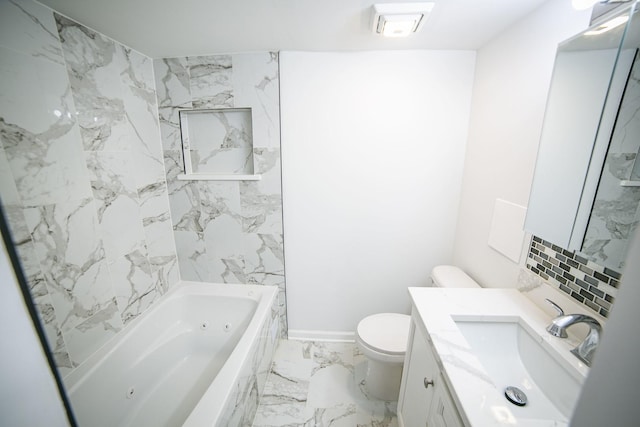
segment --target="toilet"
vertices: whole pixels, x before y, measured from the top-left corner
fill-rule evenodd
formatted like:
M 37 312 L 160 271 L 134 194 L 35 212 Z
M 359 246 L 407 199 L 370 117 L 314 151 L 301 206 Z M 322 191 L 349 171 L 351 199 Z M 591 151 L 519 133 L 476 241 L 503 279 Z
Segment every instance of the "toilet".
M 409 315 L 394 313 L 380 313 L 365 317 L 359 323 L 356 330 L 356 342 L 359 349 L 367 359 L 367 370 L 365 380 L 365 389 L 370 396 L 386 401 L 394 401 L 398 399 L 404 359 L 407 348 L 411 319 Z M 480 288 L 478 284 L 459 268 L 454 266 L 443 265 L 433 268 L 431 276 L 432 286 L 447 288 Z

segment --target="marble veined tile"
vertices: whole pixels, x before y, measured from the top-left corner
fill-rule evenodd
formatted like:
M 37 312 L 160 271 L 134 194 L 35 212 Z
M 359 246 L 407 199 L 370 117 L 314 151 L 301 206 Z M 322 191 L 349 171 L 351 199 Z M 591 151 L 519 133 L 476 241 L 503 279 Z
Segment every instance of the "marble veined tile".
M 614 269 L 622 269 L 629 240 L 638 224 L 636 213 L 637 208 L 640 203 L 640 187 L 620 187 L 619 182 L 629 176 L 636 154 L 622 153 L 609 153 L 603 171 L 581 251 L 595 261 Z
M 398 427 L 397 414 L 397 402 L 366 401 L 364 402 L 360 401 L 357 405 L 355 423 L 356 427 Z
M 255 173 L 263 175 L 260 182 L 262 191 L 273 193 L 278 193 L 281 191 L 279 186 L 281 169 L 280 162 L 280 147 L 271 148 L 259 147 L 254 147 L 254 155 Z
M 176 253 L 175 244 L 173 236 L 173 226 L 171 220 L 170 208 L 166 182 L 164 180 L 138 190 L 138 194 L 140 206 L 140 213 L 142 217 L 142 222 L 146 239 L 148 255 L 151 257 L 160 257 L 171 256 L 175 257 Z
M 30 206 L 88 197 L 91 193 L 82 156 L 82 147 L 79 131 L 74 119 L 75 112 L 65 68 L 59 64 L 29 56 L 0 47 L 0 137 L 19 193 L 24 204 Z
M 24 214 L 46 282 L 61 329 L 64 333 L 101 310 L 114 299 L 102 241 L 99 237 L 98 222 L 94 202 L 88 199 L 80 202 L 43 206 L 36 208 L 25 208 Z
M 121 315 L 122 321 L 125 325 L 132 320 L 141 314 L 154 302 L 162 295 L 161 290 L 157 288 L 151 267 L 147 258 L 143 252 L 139 251 L 135 251 L 108 263 L 109 266 L 118 309 Z
M 341 404 L 328 408 L 316 408 L 314 415 L 313 425 L 319 427 L 353 427 L 356 423 L 356 416 L 357 408 L 355 404 Z
M 190 231 L 201 234 L 204 232 L 202 213 L 200 206 L 200 195 L 197 186 L 192 182 L 183 181 L 184 185 L 176 186 L 176 188 L 170 188 L 170 196 L 169 194 L 172 221 L 174 231 Z
M 162 137 L 163 150 L 181 150 L 182 148 L 179 118 L 179 110 L 192 108 L 189 71 L 187 62 L 187 58 L 167 58 L 154 60 L 154 68 L 159 109 L 159 116 L 160 130 Z
M 281 370 L 281 365 L 274 363 L 270 373 L 270 377 L 265 388 L 263 398 L 269 399 L 272 405 L 280 404 L 284 403 L 289 404 L 306 404 L 309 384 L 309 380 L 298 378 Z
M 240 215 L 240 201 L 237 181 L 225 182 L 210 182 L 205 181 L 196 183 L 200 200 L 200 222 L 204 229 L 204 238 L 207 255 L 211 281 L 225 283 L 246 283 L 244 260 L 244 247 L 242 227 L 242 219 Z
M 124 49 L 119 49 L 113 41 L 77 23 L 54 13 L 56 21 L 77 111 L 77 118 L 80 128 L 85 150 L 90 151 L 104 150 L 127 151 L 130 143 L 129 138 L 131 131 L 126 115 L 122 80 L 120 76 L 125 70 Z
M 100 34 L 96 33 L 77 23 L 55 14 L 66 62 L 85 151 L 120 151 L 129 152 L 136 164 L 135 175 L 137 186 L 142 187 L 158 181 L 164 177 L 164 170 L 151 59 L 119 44 Z
M 190 80 L 188 64 L 186 56 L 178 58 L 169 58 L 157 59 L 153 61 L 159 107 L 174 107 L 191 108 L 191 103 Z
M 176 230 L 174 233 L 181 279 L 185 280 L 206 282 L 210 281 L 209 266 L 209 261 L 207 257 L 203 234 L 188 230 Z
M 138 197 L 135 180 L 133 178 L 133 162 L 128 153 L 124 151 L 87 151 L 84 153 L 89 173 L 94 197 L 101 202 L 98 212 L 98 216 L 101 217 L 106 209 L 118 196 L 122 196 L 137 200 Z
M 233 107 L 234 103 L 232 77 L 232 57 L 229 55 L 216 55 L 214 56 L 204 56 L 188 57 L 187 61 L 189 69 L 191 96 L 194 108 L 210 108 Z
M 192 185 L 192 183 L 188 181 L 180 181 L 176 178 L 180 175 L 184 173 L 184 168 L 183 155 L 181 150 L 164 150 L 164 161 L 166 176 L 167 187 L 169 192 L 170 198 L 170 205 L 173 205 L 173 201 L 171 197 L 176 192 Z M 173 209 L 172 214 L 173 216 Z
M 282 233 L 283 229 L 282 220 L 282 199 L 279 193 L 266 194 L 261 191 L 259 181 L 243 181 L 240 185 L 241 193 L 242 215 L 242 222 L 243 230 L 247 233 L 266 233 L 277 234 Z
M 156 287 L 161 293 L 165 293 L 180 280 L 178 261 L 177 255 L 168 255 L 164 256 L 149 256 L 149 261 L 154 282 Z
M 235 106 L 240 107 L 252 106 L 254 141 L 254 147 L 278 148 L 280 144 L 279 103 L 279 72 L 278 53 L 272 52 L 262 52 L 264 53 L 234 54 L 232 58 L 233 66 L 232 80 Z
M 0 197 L 2 200 L 3 205 L 21 205 L 21 201 L 15 183 L 9 162 L 6 155 L 2 142 L 1 135 L 0 138 Z
M 134 132 L 134 138 L 131 138 L 132 144 L 130 149 L 132 158 L 136 164 L 136 168 L 134 172 L 136 183 L 139 188 L 154 184 L 165 179 L 165 173 L 162 149 L 158 123 L 152 120 L 148 113 L 143 111 L 143 114 L 138 114 L 133 110 L 127 114 Z M 142 128 L 147 128 L 146 137 L 143 136 Z
M 273 397 L 268 389 L 270 383 L 267 383 L 262 399 L 258 407 L 255 418 L 253 423 L 253 427 L 302 426 L 314 426 L 315 409 L 307 406 L 304 402 L 291 401 L 286 397 Z
M 81 363 L 123 328 L 123 324 L 114 298 L 100 310 L 82 322 L 70 329 L 62 332 L 66 344 L 73 364 L 78 365 Z
M 278 307 L 280 319 L 280 336 L 287 338 L 288 334 L 287 307 L 285 284 L 284 280 L 280 283 L 276 285 L 279 287 L 278 300 Z
M 165 175 L 156 96 L 154 86 L 152 60 L 147 57 L 127 48 L 123 48 L 126 61 L 126 72 L 121 76 L 124 85 L 123 98 L 126 117 L 132 132 L 129 136 L 131 143 L 130 149 L 132 157 L 136 163 L 135 176 L 138 187 L 144 187 L 158 182 L 164 179 Z
M 237 181 L 226 182 L 218 181 L 192 181 L 178 186 L 169 185 L 170 196 L 171 214 L 174 226 L 174 230 L 191 231 L 198 233 L 207 233 L 215 235 L 218 230 L 222 233 L 231 232 L 237 239 L 229 243 L 237 248 L 242 248 L 241 235 L 238 234 L 241 227 L 242 219 L 240 213 L 240 200 Z M 223 230 L 227 226 L 234 230 Z
M 244 234 L 245 246 L 245 253 L 244 257 L 246 274 L 255 279 L 259 279 L 262 274 L 284 280 L 284 265 L 283 242 L 283 235 L 262 234 L 252 233 L 250 234 Z M 264 280 L 255 280 L 255 283 L 264 284 L 278 284 L 267 280 L 266 283 Z
M 207 251 L 210 258 L 210 276 L 211 280 L 217 283 L 231 283 L 242 284 L 247 282 L 246 275 L 244 269 L 244 260 L 242 256 L 243 255 L 229 254 L 229 249 L 227 248 L 221 250 Z M 227 252 L 227 254 L 221 254 L 221 252 Z
M 314 419 L 315 409 L 307 406 L 307 395 L 313 362 L 310 350 L 312 344 L 298 341 L 280 340 L 275 350 L 274 359 L 261 401 L 254 422 L 254 426 L 271 426 L 302 425 Z
M 342 404 L 346 404 L 350 405 L 354 403 L 355 383 L 354 385 L 352 371 L 339 364 L 332 364 L 319 369 L 314 373 L 310 382 L 307 400 L 307 404 L 315 408 L 331 408 Z
M 151 108 L 149 112 L 155 116 L 157 105 L 157 100 L 155 86 L 153 63 L 152 59 L 130 48 L 125 47 L 116 43 L 123 50 L 125 63 L 124 71 L 120 74 L 123 83 L 131 93 L 131 95 L 144 101 Z
M 162 136 L 162 145 L 164 150 L 182 150 L 181 131 L 179 117 L 179 111 L 184 107 L 160 107 L 158 112 L 159 116 L 159 120 L 160 132 Z M 192 105 L 189 103 L 188 108 Z
M 233 219 L 236 223 L 241 224 L 242 219 L 240 215 L 241 211 L 239 189 L 238 181 L 200 181 L 195 183 L 198 190 L 200 205 L 202 212 L 202 222 L 203 228 L 207 228 L 211 222 L 214 222 L 222 217 L 227 217 Z
M 27 226 L 22 207 L 18 206 L 4 205 L 3 209 L 10 228 L 13 242 L 23 272 L 27 281 L 32 299 L 44 330 L 46 338 L 57 366 L 62 371 L 73 368 L 60 329 L 60 325 L 56 316 L 55 309 L 47 288 L 45 279 L 36 253 L 35 246 L 32 240 Z
M 96 152 L 86 152 L 86 161 L 91 177 L 91 183 L 97 210 L 97 214 L 106 255 L 109 260 L 114 260 L 134 251 L 145 249 L 145 238 L 139 203 L 138 194 L 133 176 L 135 165 L 127 152 L 110 152 L 98 151 Z
M 385 402 L 367 397 L 363 390 L 362 384 L 366 370 L 366 359 L 358 350 L 354 343 L 330 343 L 281 340 L 276 350 L 271 372 L 266 385 L 264 394 L 257 411 L 254 426 L 346 426 L 397 427 L 397 402 Z
M 55 22 L 51 10 L 32 0 L 5 0 L 0 3 L 0 46 L 38 58 L 64 65 L 61 49 Z
M 282 233 L 282 207 L 280 161 L 279 150 L 259 148 L 254 150 L 254 158 L 256 166 L 256 173 L 261 174 L 262 178 L 260 181 L 241 181 L 240 186 L 242 211 L 243 219 L 243 230 L 246 232 L 271 233 L 275 234 Z
M 312 349 L 314 365 L 312 372 L 312 376 L 320 370 L 330 366 L 339 365 L 352 372 L 353 372 L 354 351 L 354 347 L 352 343 L 328 342 L 314 342 Z
M 306 381 L 310 380 L 312 371 L 313 364 L 312 351 L 313 343 L 308 341 L 298 341 L 281 339 L 274 353 L 274 361 L 272 370 L 277 372 L 277 376 L 293 379 L 298 379 Z

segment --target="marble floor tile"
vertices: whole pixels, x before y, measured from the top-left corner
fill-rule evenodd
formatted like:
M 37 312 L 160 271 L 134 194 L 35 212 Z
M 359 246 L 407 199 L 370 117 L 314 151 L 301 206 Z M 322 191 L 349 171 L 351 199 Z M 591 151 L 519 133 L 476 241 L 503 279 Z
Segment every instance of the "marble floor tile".
M 383 402 L 367 396 L 364 385 L 364 379 L 366 371 L 366 359 L 358 350 L 354 343 L 311 342 L 287 340 L 281 340 L 275 353 L 274 360 L 254 422 L 253 427 L 293 426 L 316 427 L 359 427 L 363 426 L 388 427 L 397 427 L 397 402 Z

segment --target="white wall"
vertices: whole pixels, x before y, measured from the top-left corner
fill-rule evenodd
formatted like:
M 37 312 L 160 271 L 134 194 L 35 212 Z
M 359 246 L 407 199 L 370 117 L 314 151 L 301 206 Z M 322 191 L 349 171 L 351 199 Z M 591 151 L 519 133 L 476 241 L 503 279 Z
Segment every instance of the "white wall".
M 492 249 L 487 244 L 495 200 L 499 198 L 524 206 L 528 204 L 529 195 L 543 118 L 557 44 L 587 27 L 591 11 L 574 12 L 569 1 L 551 0 L 478 51 L 474 89 L 461 199 L 454 251 L 454 262 L 485 287 L 515 287 L 519 266 Z
M 471 98 L 475 53 L 466 51 L 396 51 L 390 52 L 334 53 L 282 52 L 281 57 L 281 108 L 284 222 L 287 295 L 290 335 L 295 336 L 300 331 L 354 331 L 358 321 L 368 314 L 385 311 L 408 312 L 409 304 L 406 287 L 426 285 L 431 269 L 438 264 L 451 262 Z
M 0 240 L 0 335 L 1 339 L 0 366 L 0 425 L 20 427 L 43 426 L 69 426 L 66 414 L 50 369 L 19 290 L 4 244 Z

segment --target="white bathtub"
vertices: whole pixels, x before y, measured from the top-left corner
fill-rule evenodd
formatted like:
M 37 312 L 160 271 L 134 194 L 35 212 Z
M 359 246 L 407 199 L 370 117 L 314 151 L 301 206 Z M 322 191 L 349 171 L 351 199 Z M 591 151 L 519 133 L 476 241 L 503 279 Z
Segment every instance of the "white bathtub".
M 192 282 L 182 282 L 127 327 L 65 378 L 65 383 L 79 427 L 148 426 L 156 427 L 182 426 L 196 427 L 213 426 L 250 426 L 268 373 L 279 332 L 276 287 L 251 285 L 207 284 Z

